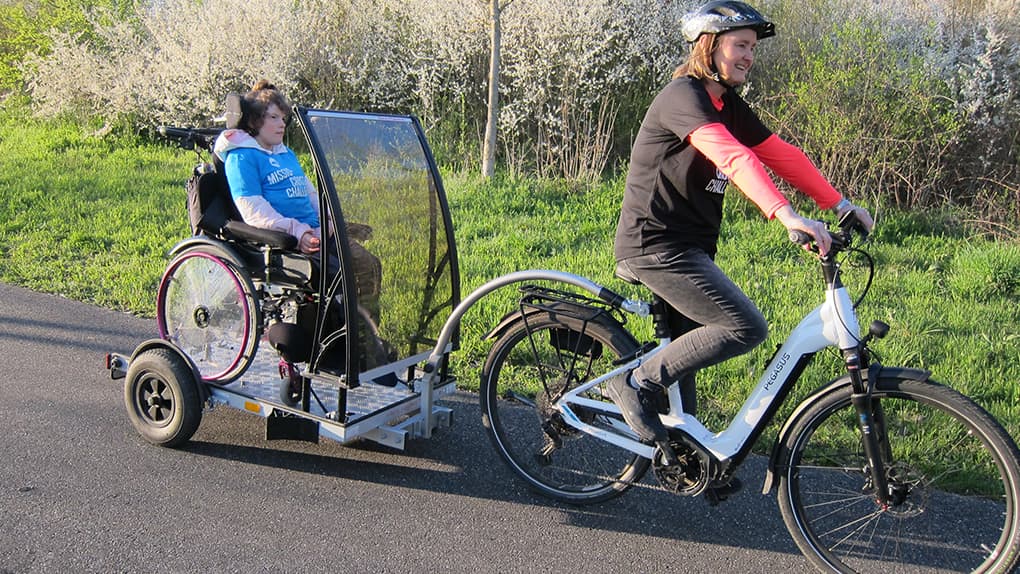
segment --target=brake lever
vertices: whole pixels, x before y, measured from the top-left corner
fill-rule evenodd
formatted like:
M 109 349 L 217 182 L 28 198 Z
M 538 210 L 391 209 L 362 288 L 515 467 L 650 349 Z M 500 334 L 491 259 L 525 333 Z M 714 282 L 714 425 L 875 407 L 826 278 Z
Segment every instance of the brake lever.
M 852 209 L 846 212 L 840 219 L 838 223 L 839 227 L 845 231 L 852 231 L 857 233 L 860 237 L 862 242 L 866 242 L 870 234 L 868 230 L 856 215 L 855 211 Z

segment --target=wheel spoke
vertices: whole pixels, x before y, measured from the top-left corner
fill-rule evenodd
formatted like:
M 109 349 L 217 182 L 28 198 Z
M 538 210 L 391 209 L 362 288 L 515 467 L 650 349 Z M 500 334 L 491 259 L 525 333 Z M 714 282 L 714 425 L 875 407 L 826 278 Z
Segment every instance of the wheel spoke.
M 524 405 L 534 408 L 538 408 L 535 402 L 526 396 L 520 393 L 516 392 L 508 392 L 508 397 L 519 402 Z

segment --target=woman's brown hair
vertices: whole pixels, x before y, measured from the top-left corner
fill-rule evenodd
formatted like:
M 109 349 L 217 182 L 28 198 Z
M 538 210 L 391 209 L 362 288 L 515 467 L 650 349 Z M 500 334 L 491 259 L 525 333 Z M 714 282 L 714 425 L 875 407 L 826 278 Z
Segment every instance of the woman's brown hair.
M 675 79 L 686 76 L 691 76 L 701 80 L 713 77 L 716 73 L 713 68 L 712 56 L 717 46 L 718 34 L 706 34 L 701 35 L 692 46 L 686 62 L 674 70 L 672 78 Z
M 248 93 L 244 95 L 241 101 L 242 114 L 238 126 L 252 136 L 256 136 L 261 128 L 264 121 L 263 117 L 270 105 L 275 104 L 285 116 L 290 114 L 292 110 L 291 105 L 278 89 L 266 79 L 260 79 Z

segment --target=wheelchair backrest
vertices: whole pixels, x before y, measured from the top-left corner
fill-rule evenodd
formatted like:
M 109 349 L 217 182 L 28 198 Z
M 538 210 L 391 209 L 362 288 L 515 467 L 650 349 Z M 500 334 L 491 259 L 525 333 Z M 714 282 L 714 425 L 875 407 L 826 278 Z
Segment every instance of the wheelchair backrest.
M 266 246 L 277 249 L 292 250 L 296 248 L 297 242 L 296 238 L 284 232 L 270 229 L 256 228 L 245 223 L 234 202 L 224 170 L 223 162 L 216 155 L 212 164 L 204 163 L 196 167 L 192 177 L 187 181 L 188 212 L 193 234 L 201 234 L 223 239 L 255 244 L 253 247 Z
M 207 163 L 197 166 L 192 176 L 187 183 L 188 214 L 193 234 L 206 234 L 219 237 L 228 221 L 243 221 L 233 201 L 221 161 L 217 157 L 212 164 Z

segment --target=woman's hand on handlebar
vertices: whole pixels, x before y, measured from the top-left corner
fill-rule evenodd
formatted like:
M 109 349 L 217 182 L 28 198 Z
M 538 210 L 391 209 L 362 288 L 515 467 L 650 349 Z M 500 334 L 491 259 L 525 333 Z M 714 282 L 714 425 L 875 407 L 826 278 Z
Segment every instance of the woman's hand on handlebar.
M 784 225 L 792 237 L 799 233 L 805 234 L 811 237 L 818 249 L 818 253 L 823 256 L 827 253 L 831 245 L 831 238 L 827 226 L 822 222 L 806 218 L 797 213 L 789 204 L 781 208 L 775 213 L 775 217 Z M 810 249 L 809 245 L 805 244 L 804 249 Z
M 867 209 L 857 206 L 853 204 L 849 204 L 847 208 L 838 213 L 839 220 L 841 220 L 845 217 L 847 213 L 852 212 L 859 224 L 863 226 L 866 233 L 870 233 L 874 226 L 874 222 L 873 218 Z

